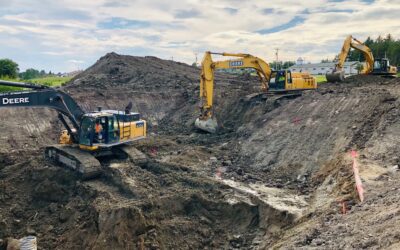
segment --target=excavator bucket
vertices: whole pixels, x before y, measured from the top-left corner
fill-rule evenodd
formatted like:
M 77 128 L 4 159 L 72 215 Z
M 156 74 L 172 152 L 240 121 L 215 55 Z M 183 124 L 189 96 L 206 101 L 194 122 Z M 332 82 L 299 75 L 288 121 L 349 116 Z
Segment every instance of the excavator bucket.
M 216 119 L 212 118 L 210 118 L 206 120 L 202 120 L 198 118 L 197 118 L 195 122 L 195 127 L 199 129 L 210 133 L 214 133 L 217 131 L 218 125 Z
M 340 82 L 344 81 L 345 77 L 345 75 L 344 77 L 345 73 L 344 70 L 340 70 L 342 71 L 336 71 L 331 73 L 327 73 L 326 76 L 327 82 Z

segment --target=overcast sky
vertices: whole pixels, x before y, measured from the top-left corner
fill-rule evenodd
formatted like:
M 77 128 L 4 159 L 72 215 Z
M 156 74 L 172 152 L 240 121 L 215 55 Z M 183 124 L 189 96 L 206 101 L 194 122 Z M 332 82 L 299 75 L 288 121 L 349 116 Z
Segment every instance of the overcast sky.
M 301 56 L 308 61 L 317 62 L 324 58 L 333 58 L 339 51 L 345 36 L 351 34 L 360 40 L 390 33 L 395 37 L 400 39 L 400 0 L 303 0 L 267 0 L 157 0 L 36 0 L 0 0 L 0 58 L 10 58 L 16 61 L 22 70 L 30 67 L 61 72 L 85 68 L 91 65 L 101 56 L 112 51 L 123 54 L 143 56 L 148 55 L 190 63 L 194 62 L 196 52 L 201 61 L 203 51 L 209 50 L 219 52 L 241 52 L 253 54 L 272 62 L 275 58 L 274 48 L 279 48 L 280 60 L 295 60 Z

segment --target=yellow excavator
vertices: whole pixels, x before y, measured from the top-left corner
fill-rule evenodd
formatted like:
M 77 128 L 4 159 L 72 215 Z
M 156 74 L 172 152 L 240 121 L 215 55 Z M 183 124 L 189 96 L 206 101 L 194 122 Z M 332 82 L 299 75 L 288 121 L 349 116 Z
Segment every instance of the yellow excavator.
M 200 114 L 195 122 L 195 126 L 199 129 L 211 133 L 217 132 L 218 124 L 213 112 L 214 73 L 218 69 L 234 69 L 251 68 L 255 70 L 261 82 L 261 93 L 275 93 L 284 94 L 288 92 L 308 90 L 317 88 L 317 84 L 316 79 L 306 72 L 292 72 L 289 70 L 285 70 L 273 71 L 267 62 L 258 57 L 253 56 L 249 54 L 235 53 L 217 53 L 209 51 L 205 53 L 201 66 L 200 87 Z M 219 61 L 212 61 L 212 55 L 217 55 L 230 57 L 234 57 L 234 59 Z
M 362 69 L 361 74 L 369 74 L 378 75 L 395 76 L 397 73 L 397 68 L 393 66 L 390 66 L 389 60 L 386 58 L 374 58 L 373 54 L 370 48 L 364 44 L 360 41 L 350 35 L 345 40 L 340 53 L 339 52 L 338 60 L 332 72 L 326 74 L 327 82 L 340 82 L 344 81 L 345 76 L 344 65 L 346 59 L 351 48 L 355 49 L 363 53 L 366 60 L 365 64 Z
M 45 147 L 45 158 L 51 162 L 64 166 L 76 172 L 84 179 L 93 178 L 99 175 L 102 171 L 100 160 L 104 157 L 129 158 L 137 164 L 145 164 L 148 158 L 141 152 L 131 145 L 132 142 L 146 138 L 146 121 L 142 119 L 139 113 L 131 112 L 132 103 L 128 104 L 124 111 L 112 110 L 103 110 L 99 107 L 97 111 L 85 112 L 70 95 L 61 90 L 42 85 L 27 83 L 4 81 L 0 80 L 0 85 L 5 86 L 10 86 L 24 88 L 20 91 L 0 93 L 0 108 L 17 108 L 24 107 L 49 108 L 57 111 L 59 119 L 66 129 L 62 131 L 58 144 Z

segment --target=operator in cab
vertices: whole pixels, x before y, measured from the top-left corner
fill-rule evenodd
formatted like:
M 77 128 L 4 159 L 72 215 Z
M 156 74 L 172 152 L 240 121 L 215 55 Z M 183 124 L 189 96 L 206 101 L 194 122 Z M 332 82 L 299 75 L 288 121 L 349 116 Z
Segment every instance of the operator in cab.
M 101 123 L 100 124 L 100 120 L 97 120 L 95 126 L 96 140 L 97 138 L 98 142 L 102 142 L 103 140 L 103 127 Z

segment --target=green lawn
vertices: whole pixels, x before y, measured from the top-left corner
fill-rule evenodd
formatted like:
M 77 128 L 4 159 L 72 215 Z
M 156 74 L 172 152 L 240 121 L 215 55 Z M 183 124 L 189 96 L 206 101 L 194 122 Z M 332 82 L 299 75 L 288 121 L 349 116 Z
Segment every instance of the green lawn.
M 400 77 L 400 72 L 398 72 L 397 76 Z
M 56 86 L 60 86 L 72 79 L 72 77 L 60 77 L 54 76 L 52 77 L 47 77 L 39 78 L 28 80 L 25 82 L 29 82 L 43 85 L 55 87 Z
M 325 75 L 314 75 L 315 79 L 316 77 L 317 83 L 325 83 L 327 81 Z
M 25 82 L 32 83 L 49 86 L 53 87 L 60 86 L 69 81 L 73 77 L 61 77 L 54 76 L 50 77 L 46 77 L 33 79 L 28 80 L 16 79 L 12 79 L 6 78 L 2 80 L 20 82 Z M 23 89 L 21 88 L 16 87 L 2 86 L 0 85 L 0 92 L 14 91 L 21 90 Z

